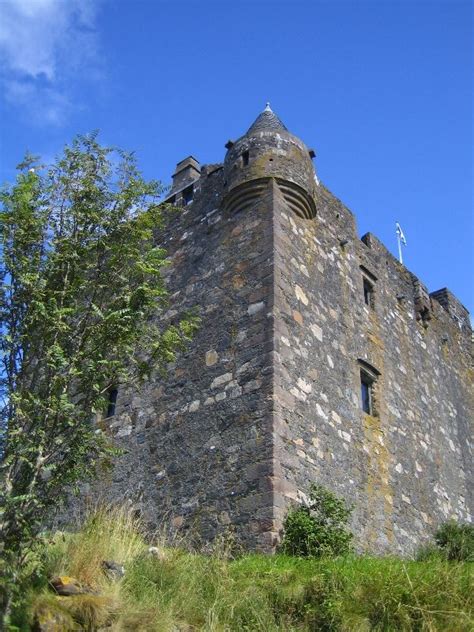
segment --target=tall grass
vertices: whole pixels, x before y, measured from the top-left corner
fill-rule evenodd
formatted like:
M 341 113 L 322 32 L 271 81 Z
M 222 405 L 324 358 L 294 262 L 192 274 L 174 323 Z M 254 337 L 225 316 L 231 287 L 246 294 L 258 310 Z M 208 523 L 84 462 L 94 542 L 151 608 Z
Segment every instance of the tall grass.
M 86 521 L 81 529 L 71 537 L 65 537 L 61 543 L 61 536 L 56 539 L 56 551 L 52 547 L 48 553 L 50 559 L 54 559 L 55 571 L 57 575 L 70 575 L 92 588 L 101 588 L 107 583 L 106 578 L 102 570 L 102 561 L 107 560 L 116 561 L 125 566 L 130 564 L 147 549 L 143 535 L 143 527 L 139 519 L 135 518 L 130 510 L 122 508 L 110 508 L 104 507 L 96 510 Z
M 43 548 L 43 581 L 29 587 L 23 619 L 18 613 L 18 626 L 25 631 L 35 618 L 48 619 L 54 612 L 64 630 L 97 630 L 106 626 L 111 632 L 128 631 L 250 631 L 307 630 L 340 631 L 388 631 L 467 632 L 473 630 L 472 607 L 472 565 L 432 558 L 422 562 L 410 562 L 395 558 L 348 557 L 336 559 L 311 560 L 284 556 L 247 555 L 232 561 L 221 548 L 210 555 L 197 554 L 175 546 L 167 548 L 161 560 L 148 553 L 148 547 L 157 541 L 146 542 L 141 524 L 128 511 L 103 509 L 93 514 L 76 534 L 58 534 Z M 95 592 L 81 596 L 58 597 L 51 593 L 45 580 L 54 575 L 72 576 Z M 113 582 L 102 570 L 102 560 L 113 560 L 126 566 L 125 577 Z

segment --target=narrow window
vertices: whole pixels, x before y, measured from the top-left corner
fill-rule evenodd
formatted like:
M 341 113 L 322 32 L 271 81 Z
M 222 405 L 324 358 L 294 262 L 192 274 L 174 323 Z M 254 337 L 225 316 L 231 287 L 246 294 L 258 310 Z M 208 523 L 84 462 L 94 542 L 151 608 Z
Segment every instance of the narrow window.
M 367 414 L 373 416 L 378 416 L 377 403 L 377 380 L 380 375 L 379 371 L 364 360 L 359 359 L 360 379 L 361 409 Z
M 115 415 L 117 398 L 118 394 L 118 390 L 117 388 L 113 388 L 109 390 L 108 404 L 106 416 L 107 418 Z
M 363 411 L 369 415 L 373 415 L 373 396 L 372 391 L 373 383 L 366 373 L 361 370 L 361 403 Z
M 366 305 L 373 309 L 374 305 L 374 286 L 367 278 L 363 278 L 363 285 L 364 301 Z
M 191 203 L 193 199 L 193 185 L 190 186 L 183 190 L 182 195 L 183 205 L 187 205 Z
M 242 155 L 242 162 L 243 166 L 247 166 L 249 163 L 249 151 L 244 151 Z
M 362 274 L 363 286 L 363 295 L 365 304 L 369 306 L 373 310 L 375 306 L 375 284 L 377 280 L 375 276 L 361 264 L 360 269 Z

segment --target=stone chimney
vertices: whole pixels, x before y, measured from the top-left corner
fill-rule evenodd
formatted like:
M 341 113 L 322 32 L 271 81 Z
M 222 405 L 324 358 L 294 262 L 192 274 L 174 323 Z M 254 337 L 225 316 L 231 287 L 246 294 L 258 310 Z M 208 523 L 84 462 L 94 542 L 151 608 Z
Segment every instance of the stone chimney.
M 200 164 L 193 156 L 189 156 L 177 164 L 175 172 L 172 177 L 173 181 L 172 187 L 170 193 L 171 194 L 181 190 L 194 182 L 200 178 L 201 170 Z

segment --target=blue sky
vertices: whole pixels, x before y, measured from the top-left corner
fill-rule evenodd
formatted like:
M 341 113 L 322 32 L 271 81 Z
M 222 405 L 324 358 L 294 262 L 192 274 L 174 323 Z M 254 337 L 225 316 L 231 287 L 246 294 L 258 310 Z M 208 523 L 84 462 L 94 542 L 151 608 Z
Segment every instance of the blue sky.
M 144 174 L 169 183 L 176 162 L 192 153 L 203 163 L 222 161 L 225 142 L 243 134 L 268 101 L 287 127 L 317 151 L 316 165 L 320 179 L 357 215 L 360 234 L 370 230 L 396 253 L 395 220 L 400 221 L 406 235 L 405 263 L 432 291 L 447 285 L 473 313 L 474 305 L 472 105 L 473 41 L 472 3 L 453 0 L 431 1 L 395 0 L 359 1 L 275 0 L 231 1 L 187 0 L 0 0 L 0 143 L 0 181 L 9 181 L 26 148 L 50 161 L 75 134 L 100 129 L 102 141 L 135 151 Z

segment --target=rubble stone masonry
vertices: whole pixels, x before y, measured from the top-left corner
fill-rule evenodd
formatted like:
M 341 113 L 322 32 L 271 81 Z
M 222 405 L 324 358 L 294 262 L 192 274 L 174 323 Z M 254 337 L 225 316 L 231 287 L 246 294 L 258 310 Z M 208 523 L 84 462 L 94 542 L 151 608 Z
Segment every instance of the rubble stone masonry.
M 151 525 L 166 524 L 210 542 L 218 533 L 233 531 L 246 548 L 274 551 L 289 504 L 304 501 L 311 481 L 321 483 L 354 504 L 353 527 L 360 551 L 412 553 L 447 518 L 469 521 L 472 498 L 472 458 L 470 439 L 473 405 L 472 335 L 468 313 L 448 289 L 430 293 L 371 233 L 359 240 L 353 214 L 316 179 L 311 160 L 312 154 L 267 107 L 244 137 L 229 145 L 225 164 L 200 167 L 194 157 L 179 163 L 170 200 L 182 208 L 159 241 L 169 252 L 170 264 L 165 273 L 171 296 L 169 311 L 161 317 L 168 322 L 195 306 L 203 320 L 193 342 L 164 376 L 156 375 L 139 391 L 120 389 L 116 415 L 107 420 L 109 432 L 125 451 L 109 476 L 100 482 L 101 494 L 118 501 L 130 501 Z M 371 415 L 361 409 L 361 373 L 370 375 Z

